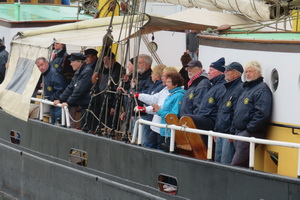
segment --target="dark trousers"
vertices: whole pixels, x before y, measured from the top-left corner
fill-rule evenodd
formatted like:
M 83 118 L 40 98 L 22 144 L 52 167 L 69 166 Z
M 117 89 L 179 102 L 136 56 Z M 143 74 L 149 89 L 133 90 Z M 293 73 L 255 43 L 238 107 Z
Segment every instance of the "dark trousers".
M 150 130 L 147 137 L 147 141 L 144 144 L 145 147 L 156 149 L 159 149 L 159 145 L 161 140 L 161 138 L 160 134 L 152 130 Z
M 249 142 L 245 142 L 236 140 L 234 142 L 235 151 L 236 150 L 231 163 L 233 165 L 244 167 L 249 167 L 249 150 L 250 144 Z M 250 137 L 250 134 L 245 130 L 243 131 L 237 132 L 236 135 L 241 136 Z

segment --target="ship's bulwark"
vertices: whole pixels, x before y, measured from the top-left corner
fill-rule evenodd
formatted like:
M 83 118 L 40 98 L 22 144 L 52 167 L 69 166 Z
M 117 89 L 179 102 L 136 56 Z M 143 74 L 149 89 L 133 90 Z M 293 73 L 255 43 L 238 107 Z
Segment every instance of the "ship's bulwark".
M 206 199 L 228 199 L 233 200 L 262 199 L 283 200 L 281 199 L 300 200 L 300 180 L 227 166 L 220 165 L 212 162 L 202 161 L 150 150 L 101 137 L 85 134 L 79 131 L 66 129 L 37 121 L 30 120 L 26 122 L 19 120 L 0 111 L 0 127 L 1 132 L 0 151 L 0 190 L 5 192 L 19 199 L 97 199 Z M 175 197 L 158 191 L 157 181 L 159 174 L 165 174 L 176 177 L 178 182 L 178 193 Z M 81 149 L 88 153 L 88 167 L 83 167 L 73 164 L 68 161 L 69 152 L 71 148 Z M 11 129 L 21 133 L 21 145 L 10 144 L 9 136 Z

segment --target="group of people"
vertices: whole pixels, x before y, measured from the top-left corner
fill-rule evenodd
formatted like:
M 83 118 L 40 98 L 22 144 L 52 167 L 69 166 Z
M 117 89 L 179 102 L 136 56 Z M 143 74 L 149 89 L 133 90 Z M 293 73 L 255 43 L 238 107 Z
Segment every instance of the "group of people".
M 213 131 L 241 136 L 262 138 L 265 136 L 268 123 L 271 116 L 272 106 L 272 93 L 266 83 L 263 82 L 262 71 L 261 65 L 256 61 L 249 62 L 243 67 L 239 62 L 233 62 L 225 66 L 225 59 L 221 58 L 209 65 L 209 70 L 207 74 L 199 60 L 190 60 L 184 67 L 189 78 L 186 91 L 184 88 L 184 81 L 180 73 L 175 70 L 165 71 L 168 67 L 164 71 L 162 78 L 162 83 L 165 87 L 159 92 L 155 94 L 135 93 L 134 96 L 140 101 L 149 106 L 137 106 L 136 110 L 154 115 L 152 121 L 166 124 L 164 117 L 170 113 L 176 114 L 178 117 L 189 116 L 193 119 L 198 129 Z M 240 141 L 235 141 L 217 137 L 219 138 L 215 138 L 215 161 L 221 163 L 247 167 L 249 160 L 249 143 Z M 148 147 L 161 149 L 163 145 L 168 144 L 170 139 L 170 134 L 169 129 L 150 127 L 151 131 L 147 131 L 143 130 L 143 138 L 142 145 Z M 207 145 L 207 136 L 201 135 L 205 145 Z M 245 74 L 245 82 L 242 81 L 242 74 Z M 189 60 L 181 58 L 185 61 Z
M 68 105 L 71 117 L 74 119 L 78 108 L 83 116 L 88 106 L 91 98 L 90 93 L 92 86 L 92 76 L 98 59 L 97 57 L 98 51 L 94 49 L 89 49 L 85 50 L 84 54 L 78 53 L 67 54 L 65 45 L 60 43 L 54 43 L 54 49 L 49 62 L 45 57 L 38 57 L 35 63 L 42 74 L 43 80 L 43 96 L 44 98 L 54 102 L 54 106 L 50 108 L 51 122 L 54 124 L 57 120 L 61 118 L 61 108 L 57 107 L 57 104 L 61 103 L 63 107 Z M 71 127 L 75 128 L 75 120 L 71 120 Z M 83 126 L 85 117 L 81 122 L 82 127 Z
M 266 131 L 267 125 L 271 115 L 272 107 L 272 94 L 267 84 L 263 82 L 261 65 L 257 61 L 252 61 L 243 66 L 235 61 L 226 66 L 224 57 L 210 64 L 208 73 L 204 70 L 201 61 L 193 59 L 186 53 L 181 57 L 183 68 L 178 72 L 176 68 L 163 65 L 158 65 L 152 68 L 152 58 L 148 55 L 142 54 L 131 59 L 128 64 L 127 70 L 116 61 L 114 53 L 109 50 L 104 53 L 103 61 L 99 64 L 98 51 L 94 49 L 88 49 L 83 53 L 73 53 L 68 57 L 64 44 L 55 44 L 54 53 L 49 63 L 46 58 L 41 57 L 36 60 L 36 64 L 42 73 L 44 80 L 44 96 L 55 103 L 51 110 L 52 123 L 61 116 L 61 109 L 54 106 L 59 103 L 69 107 L 71 116 L 74 116 L 79 107 L 81 115 L 81 128 L 87 132 L 94 133 L 102 128 L 118 129 L 121 121 L 134 124 L 138 117 L 151 121 L 165 124 L 165 116 L 171 112 L 179 117 L 189 116 L 193 119 L 198 129 L 211 130 L 218 132 L 242 136 L 264 138 Z M 249 143 L 221 138 L 215 138 L 215 161 L 228 164 L 248 167 Z M 153 126 L 143 125 L 142 146 L 162 150 L 164 145 L 170 145 L 170 130 Z M 66 57 L 75 72 L 70 81 L 61 73 L 66 64 Z M 207 146 L 207 136 L 202 135 L 203 142 Z M 137 72 L 133 73 L 133 66 L 137 66 Z M 241 81 L 244 73 L 245 82 Z M 129 126 L 125 126 L 126 132 Z

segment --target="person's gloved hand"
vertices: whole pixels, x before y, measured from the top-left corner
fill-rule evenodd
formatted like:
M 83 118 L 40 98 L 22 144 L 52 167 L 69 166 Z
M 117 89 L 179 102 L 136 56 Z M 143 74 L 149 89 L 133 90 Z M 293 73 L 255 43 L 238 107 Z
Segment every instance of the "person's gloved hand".
M 144 113 L 146 112 L 146 107 L 142 106 L 136 106 L 134 109 L 135 112 L 139 112 L 137 111 Z
M 133 98 L 134 96 L 137 100 L 139 96 L 139 93 L 137 93 L 131 92 L 131 93 L 133 96 Z

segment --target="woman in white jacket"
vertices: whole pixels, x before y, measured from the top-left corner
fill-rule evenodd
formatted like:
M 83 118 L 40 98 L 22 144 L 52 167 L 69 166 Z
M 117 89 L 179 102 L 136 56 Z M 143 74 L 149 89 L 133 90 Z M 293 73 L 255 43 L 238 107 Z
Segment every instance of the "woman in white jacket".
M 135 94 L 135 95 L 138 99 L 146 104 L 151 105 L 156 104 L 162 107 L 165 99 L 170 94 L 166 86 L 161 91 L 157 93 L 152 95 L 146 94 Z M 160 149 L 160 147 L 158 144 L 160 141 L 160 128 L 153 126 L 150 127 L 151 131 L 147 138 L 149 143 L 151 143 L 151 148 Z M 137 107 L 136 106 L 135 111 L 145 112 L 148 114 L 154 114 L 152 121 L 152 122 L 159 123 L 161 122 L 161 117 L 158 116 L 157 113 L 153 112 L 153 108 L 152 106 L 149 106 L 145 107 L 139 108 Z M 164 69 L 163 74 L 161 79 L 164 86 L 166 85 L 166 78 L 167 74 L 171 73 L 178 72 L 176 68 L 174 67 L 168 67 Z

